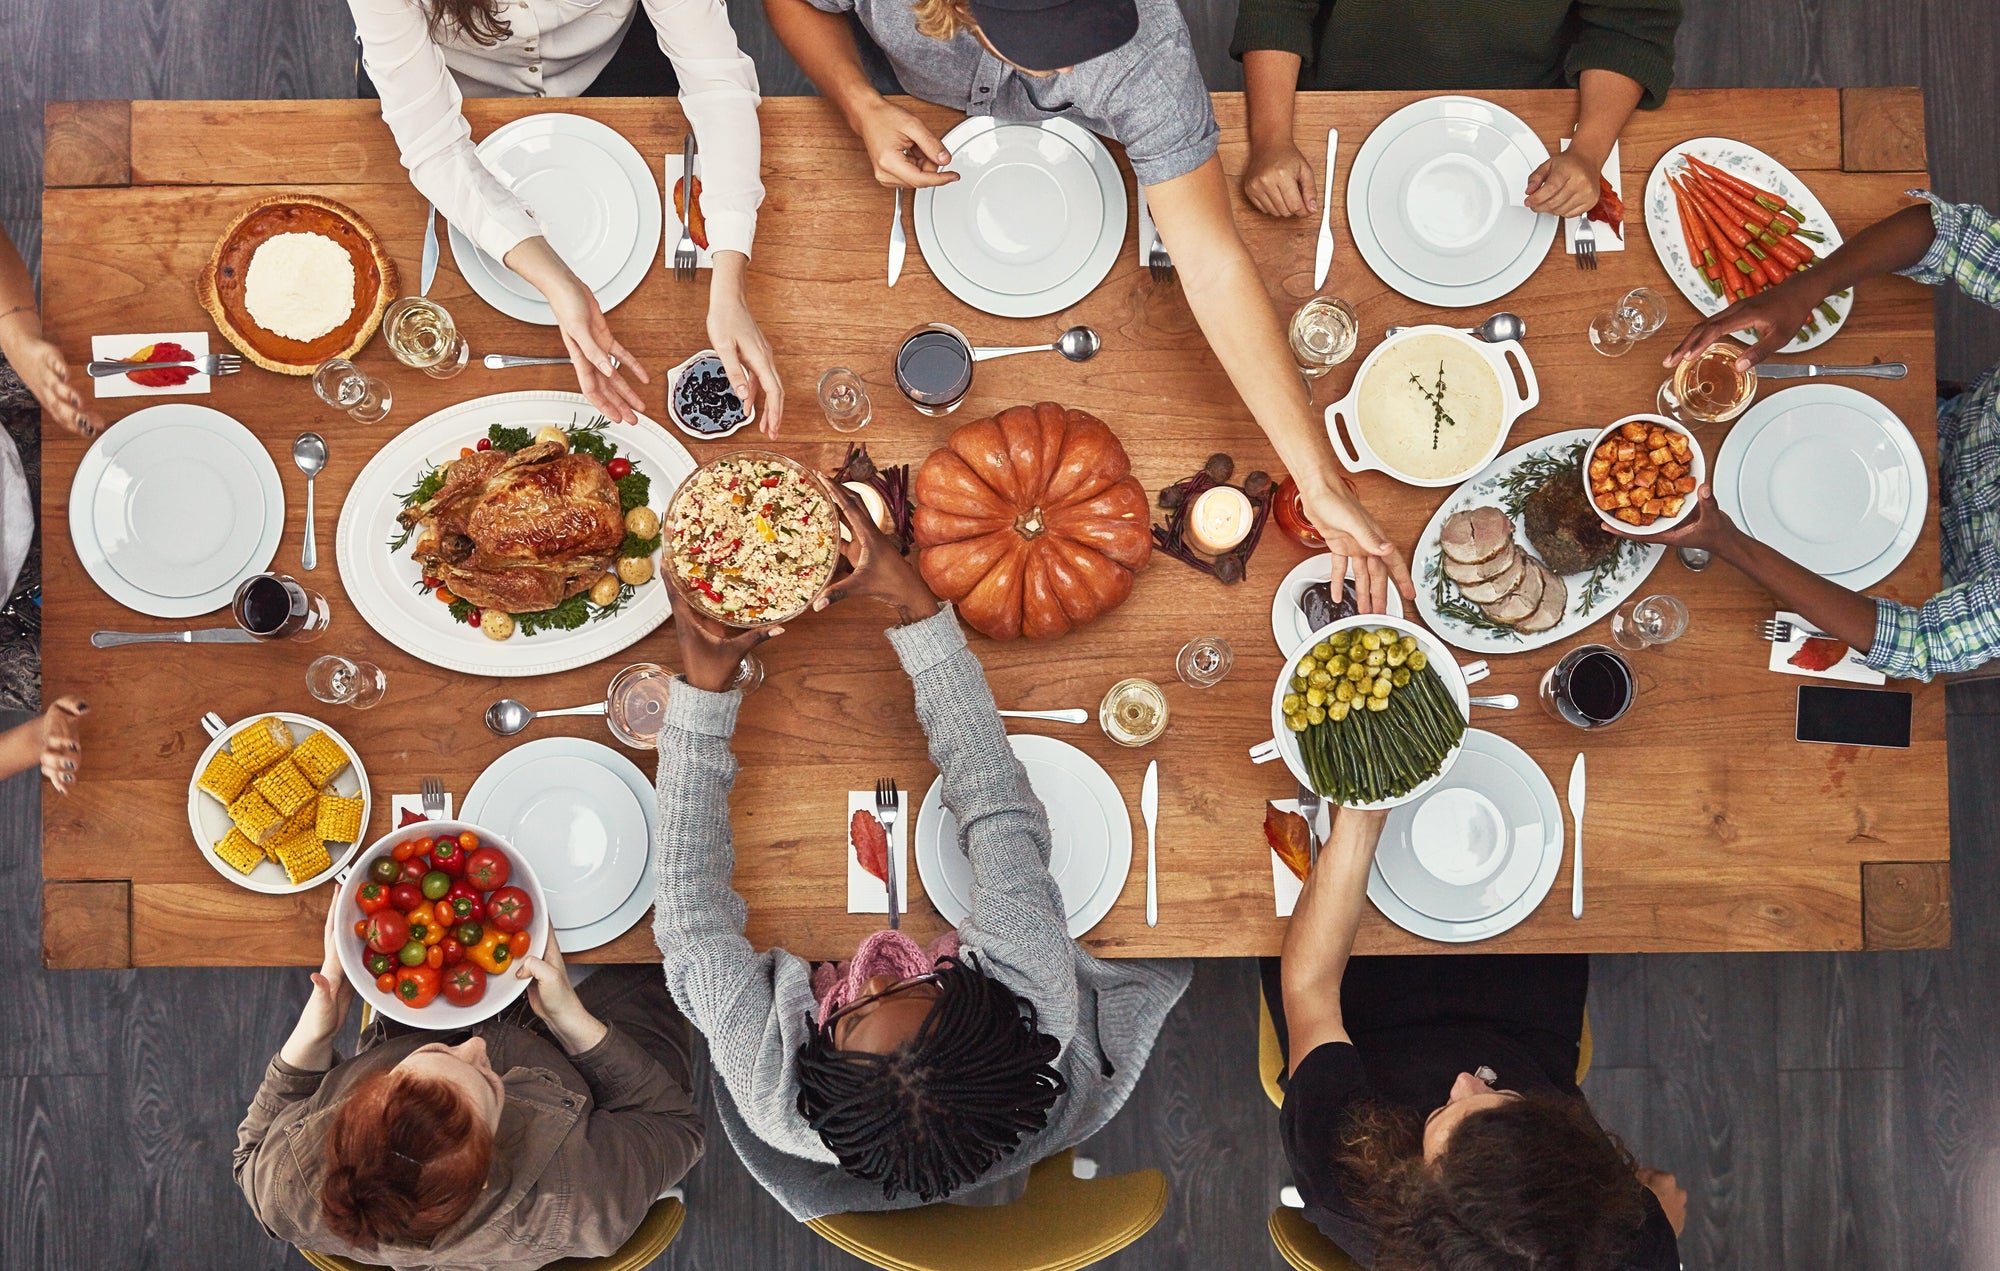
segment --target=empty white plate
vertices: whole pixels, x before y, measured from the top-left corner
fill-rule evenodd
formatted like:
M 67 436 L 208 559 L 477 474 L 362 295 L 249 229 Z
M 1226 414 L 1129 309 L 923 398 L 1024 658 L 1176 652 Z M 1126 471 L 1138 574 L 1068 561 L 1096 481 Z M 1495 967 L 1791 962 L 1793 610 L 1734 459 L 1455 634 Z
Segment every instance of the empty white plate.
M 1564 854 L 1565 830 L 1555 790 L 1536 762 L 1511 741 L 1483 730 L 1468 729 L 1460 755 L 1444 779 L 1422 797 L 1391 810 L 1370 874 L 1367 895 L 1388 920 L 1422 938 L 1451 943 L 1472 942 L 1502 933 L 1526 919 L 1549 893 Z
M 1132 835 L 1129 813 L 1117 786 L 1095 760 L 1069 743 L 1038 735 L 1010 735 L 1012 749 L 1025 768 L 1034 792 L 1046 809 L 1051 832 L 1050 872 L 1062 893 L 1070 936 L 1080 937 L 1103 919 L 1122 891 L 1131 865 Z M 974 873 L 960 846 L 955 818 L 943 804 L 941 777 L 929 789 L 919 811 L 915 844 L 917 866 L 927 894 L 944 918 L 956 927 L 970 914 Z
M 145 408 L 117 422 L 98 438 L 79 465 L 70 490 L 69 518 L 72 541 L 87 573 L 114 601 L 141 613 L 168 618 L 193 617 L 227 605 L 240 581 L 263 570 L 272 560 L 284 529 L 284 495 L 276 466 L 256 437 L 234 419 L 210 408 L 183 402 Z
M 1732 428 L 1717 455 L 1711 480 L 1718 503 L 1755 538 L 1826 578 L 1852 589 L 1871 587 L 1901 563 L 1922 531 L 1928 499 L 1928 473 L 1912 436 L 1893 411 L 1862 392 L 1840 385 L 1804 383 L 1759 400 Z
M 558 932 L 588 926 L 616 912 L 643 880 L 650 857 L 650 836 L 644 804 L 617 772 L 590 756 L 564 752 L 572 747 L 550 748 L 537 741 L 510 752 L 484 772 L 464 799 L 460 814 L 506 838 L 531 862 L 549 902 L 551 921 Z

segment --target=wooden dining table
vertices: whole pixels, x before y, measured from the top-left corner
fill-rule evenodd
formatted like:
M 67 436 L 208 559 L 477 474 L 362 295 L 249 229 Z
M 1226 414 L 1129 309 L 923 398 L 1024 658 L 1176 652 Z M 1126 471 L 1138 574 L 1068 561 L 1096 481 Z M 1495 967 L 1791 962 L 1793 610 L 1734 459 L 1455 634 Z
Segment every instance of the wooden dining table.
M 466 373 L 440 382 L 398 365 L 378 338 L 356 360 L 395 392 L 388 421 L 359 425 L 319 403 L 306 380 L 250 369 L 189 400 L 233 415 L 267 445 L 283 476 L 287 524 L 273 564 L 329 597 L 333 626 L 320 642 L 93 649 L 90 632 L 228 624 L 227 611 L 175 623 L 124 610 L 86 577 L 67 533 L 71 482 L 88 443 L 51 429 L 44 442 L 44 694 L 88 699 L 84 764 L 74 793 L 43 800 L 43 960 L 52 967 L 316 963 L 330 885 L 287 896 L 256 894 L 219 875 L 192 840 L 185 807 L 206 711 L 235 722 L 280 709 L 325 718 L 357 747 L 375 793 L 368 840 L 389 831 L 389 797 L 436 775 L 457 796 L 514 744 L 483 727 L 483 710 L 504 695 L 546 708 L 596 701 L 623 664 L 678 661 L 671 626 L 594 666 L 513 680 L 443 671 L 394 648 L 356 614 L 333 567 L 333 525 L 347 489 L 379 446 L 436 410 L 489 392 L 575 388 L 568 367 Z M 1522 924 L 1475 947 L 1502 952 L 1858 949 L 1942 945 L 1950 941 L 1944 689 L 1915 684 L 1912 746 L 1869 750 L 1794 741 L 1795 677 L 1769 672 L 1758 628 L 1774 601 L 1727 565 L 1690 573 L 1668 556 L 1646 584 L 1685 600 L 1693 622 L 1678 642 L 1632 655 L 1637 704 L 1617 726 L 1585 734 L 1535 708 L 1540 677 L 1569 647 L 1606 638 L 1605 623 L 1535 651 L 1494 655 L 1480 692 L 1519 694 L 1518 711 L 1476 710 L 1473 722 L 1521 745 L 1562 791 L 1575 754 L 1590 756 L 1584 916 L 1571 918 L 1569 841 L 1552 891 Z M 864 440 L 878 464 L 920 464 L 956 426 L 1018 403 L 1052 400 L 1096 414 L 1122 437 L 1140 481 L 1155 492 L 1226 452 L 1240 473 L 1277 470 L 1273 453 L 1202 338 L 1180 287 L 1150 279 L 1131 236 L 1106 280 L 1069 311 L 1017 321 L 977 313 L 938 285 L 914 241 L 899 285 L 884 279 L 891 201 L 834 108 L 815 98 L 763 103 L 764 200 L 748 289 L 784 375 L 783 453 L 830 470 L 847 448 L 815 407 L 816 378 L 836 364 L 859 371 L 874 401 Z M 1269 623 L 1274 588 L 1306 553 L 1272 529 L 1234 586 L 1156 553 L 1122 608 L 1053 642 L 971 640 L 1002 707 L 1095 709 L 1109 686 L 1130 675 L 1163 684 L 1171 715 L 1164 736 L 1145 749 L 1122 749 L 1091 725 L 1013 723 L 1075 744 L 1103 765 L 1126 798 L 1135 831 L 1133 864 L 1117 904 L 1081 942 L 1102 957 L 1275 955 L 1284 937 L 1262 825 L 1266 802 L 1296 793 L 1283 765 L 1254 766 L 1246 751 L 1269 735 L 1270 690 L 1283 662 Z M 294 190 L 338 199 L 375 228 L 413 293 L 426 210 L 372 101 L 52 103 L 47 109 L 42 271 L 46 325 L 81 384 L 93 334 L 212 329 L 195 297 L 196 276 L 235 214 L 262 195 Z M 1651 409 L 1664 355 L 1697 315 L 1669 282 L 1644 230 L 1640 191 L 1655 160 L 1684 139 L 1721 134 L 1754 144 L 1797 172 L 1848 235 L 1902 206 L 1927 179 L 1918 89 L 1677 90 L 1662 109 L 1635 114 L 1621 139 L 1628 247 L 1581 273 L 1558 244 L 1522 287 L 1482 310 L 1433 310 L 1393 293 L 1368 270 L 1336 205 L 1330 292 L 1355 307 L 1365 354 L 1392 324 L 1473 323 L 1502 307 L 1524 316 L 1542 400 L 1512 427 L 1509 445 Z M 882 634 L 887 612 L 850 600 L 761 648 L 768 679 L 744 704 L 735 743 L 735 886 L 747 902 L 749 939 L 817 959 L 844 955 L 883 919 L 843 911 L 847 793 L 892 776 L 916 799 L 934 780 L 908 683 Z M 1847 325 L 1809 360 L 1908 362 L 1908 379 L 1852 381 L 1897 412 L 1935 468 L 1933 304 L 1926 287 L 1890 278 L 1861 284 Z M 982 364 L 968 402 L 949 420 L 921 417 L 894 390 L 890 361 L 900 334 L 925 321 L 951 322 L 980 344 L 1034 344 L 1080 322 L 1103 334 L 1103 352 L 1081 366 L 1038 355 Z M 648 414 L 664 419 L 659 373 L 705 345 L 706 276 L 684 283 L 657 267 L 608 320 L 649 370 Z M 1237 222 L 1281 313 L 1310 297 L 1317 219 L 1275 220 L 1251 209 L 1236 186 L 1247 157 L 1242 97 L 1215 96 Z M 523 115 L 557 109 L 599 119 L 635 143 L 660 177 L 685 128 L 674 100 L 467 100 L 474 138 Z M 432 290 L 479 353 L 558 354 L 556 332 L 506 319 L 471 293 L 446 249 Z M 1368 131 L 1421 93 L 1300 94 L 1297 130 L 1309 156 L 1332 125 L 1344 134 L 1335 198 Z M 1591 318 L 1639 284 L 1668 296 L 1667 330 L 1623 359 L 1599 356 L 1584 334 Z M 306 692 L 305 665 L 323 652 L 363 657 L 386 671 L 387 696 L 365 713 L 316 703 Z M 1354 477 L 1359 496 L 1406 552 L 1448 491 L 1410 487 L 1373 472 Z M 294 436 L 323 432 L 332 455 L 317 484 L 320 569 L 299 572 L 305 480 L 288 459 Z M 1573 92 L 1490 93 L 1554 148 L 1575 118 Z M 1915 604 L 1939 586 L 1935 517 L 1877 594 Z M 1235 669 L 1211 689 L 1177 681 L 1176 651 L 1203 634 L 1229 641 Z M 1147 926 L 1140 780 L 1159 761 L 1158 926 Z M 1356 947 L 1365 954 L 1448 951 L 1396 928 L 1369 908 Z M 647 921 L 583 958 L 640 962 L 658 956 Z M 908 930 L 921 937 L 943 929 L 913 870 Z M 609 738 L 600 719 L 537 722 L 528 735 Z M 153 401 L 124 397 L 89 404 L 108 426 Z M 1358 356 L 1318 384 L 1321 405 L 1347 392 Z M 908 102 L 941 135 L 953 112 Z M 742 443 L 690 443 L 699 460 Z M 1702 430 L 1712 455 L 1727 427 Z

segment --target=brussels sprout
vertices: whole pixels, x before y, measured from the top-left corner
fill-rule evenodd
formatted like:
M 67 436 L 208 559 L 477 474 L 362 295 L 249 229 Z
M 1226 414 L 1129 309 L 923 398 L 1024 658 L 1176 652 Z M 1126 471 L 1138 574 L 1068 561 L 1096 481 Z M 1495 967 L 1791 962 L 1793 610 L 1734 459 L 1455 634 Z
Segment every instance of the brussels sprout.
M 1428 663 L 1428 656 L 1420 649 L 1409 655 L 1406 665 L 1414 672 L 1424 670 Z
M 1327 715 L 1326 710 L 1319 706 L 1313 706 L 1308 708 L 1306 715 L 1309 723 L 1315 725 L 1325 722 Z
M 1401 667 L 1406 662 L 1408 654 L 1397 644 L 1384 650 L 1386 664 L 1392 667 Z
M 1337 651 L 1349 648 L 1354 638 L 1354 631 L 1350 628 L 1335 633 L 1330 637 L 1328 643 Z
M 1304 696 L 1306 704 L 1310 707 L 1322 706 L 1328 699 L 1326 690 L 1317 686 L 1308 689 Z
M 1346 702 L 1351 700 L 1357 695 L 1355 687 L 1352 683 L 1343 679 L 1335 685 L 1333 695 L 1336 702 Z
M 1396 667 L 1392 674 L 1392 679 L 1395 686 L 1400 688 L 1408 684 L 1412 675 L 1407 667 Z
M 1366 666 L 1370 668 L 1378 668 L 1384 665 L 1388 654 L 1380 648 L 1368 651 L 1365 661 Z
M 1350 703 L 1345 701 L 1338 701 L 1326 707 L 1328 719 L 1337 722 L 1344 720 L 1352 708 Z
M 1285 694 L 1281 701 L 1281 712 L 1288 716 L 1297 712 L 1302 708 L 1303 702 L 1300 694 L 1294 692 Z
M 1313 672 L 1309 679 L 1310 685 L 1324 688 L 1332 683 L 1334 678 L 1332 674 L 1326 669 L 1320 669 Z
M 1402 651 L 1407 655 L 1418 651 L 1419 643 L 1415 637 L 1406 635 L 1398 643 Z
M 1359 641 L 1362 647 L 1370 651 L 1381 649 L 1381 637 L 1372 631 L 1365 631 L 1359 636 Z
M 1378 699 L 1386 699 L 1390 696 L 1393 686 L 1389 677 L 1383 677 L 1375 681 L 1371 690 L 1371 697 Z
M 1324 640 L 1314 645 L 1310 652 L 1313 657 L 1322 661 L 1329 659 L 1335 654 L 1331 645 Z
M 1289 687 L 1294 692 L 1303 693 L 1310 683 L 1308 676 L 1294 675 L 1290 681 Z
M 1300 659 L 1295 668 L 1295 674 L 1302 676 L 1309 676 L 1319 665 L 1318 661 L 1309 654 Z
M 1288 729 L 1294 732 L 1302 732 L 1310 725 L 1305 712 L 1301 711 L 1296 713 L 1287 713 L 1285 718 Z
M 1356 661 L 1351 663 L 1346 673 L 1346 678 L 1350 681 L 1358 682 L 1368 675 L 1368 669 L 1362 661 Z
M 1337 654 L 1327 663 L 1327 670 L 1336 677 L 1344 675 L 1350 663 L 1348 657 Z
M 1386 710 L 1389 703 L 1387 697 L 1371 697 L 1367 703 L 1367 709 L 1378 712 Z

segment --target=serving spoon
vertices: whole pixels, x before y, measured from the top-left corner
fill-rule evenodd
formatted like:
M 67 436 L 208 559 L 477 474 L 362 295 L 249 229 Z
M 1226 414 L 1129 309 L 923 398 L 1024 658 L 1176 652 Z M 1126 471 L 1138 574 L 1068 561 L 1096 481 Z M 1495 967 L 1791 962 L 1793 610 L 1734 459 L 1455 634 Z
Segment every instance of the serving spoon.
M 301 555 L 301 568 L 307 572 L 316 569 L 316 543 L 314 529 L 314 485 L 316 476 L 325 466 L 328 456 L 328 449 L 324 438 L 316 432 L 305 432 L 295 440 L 292 452 L 295 464 L 306 476 L 308 485 L 305 515 L 305 529 Z
M 507 698 L 494 702 L 485 713 L 484 720 L 490 731 L 499 736 L 512 736 L 522 731 L 537 718 L 559 716 L 600 716 L 606 714 L 606 702 L 600 701 L 576 707 L 539 711 L 532 710 L 516 699 Z
M 1101 339 L 1094 329 L 1084 326 L 1077 326 L 1064 331 L 1055 342 L 1045 345 L 1005 347 L 974 347 L 970 356 L 975 363 L 1017 354 L 1044 351 L 1056 351 L 1072 362 L 1088 361 L 1101 348 Z
M 1484 341 L 1491 343 L 1523 339 L 1527 332 L 1527 323 L 1519 315 L 1503 311 L 1492 316 L 1476 328 L 1455 328 L 1463 333 L 1472 334 Z M 1391 327 L 1386 332 L 1386 336 L 1394 336 L 1411 328 L 1407 327 Z

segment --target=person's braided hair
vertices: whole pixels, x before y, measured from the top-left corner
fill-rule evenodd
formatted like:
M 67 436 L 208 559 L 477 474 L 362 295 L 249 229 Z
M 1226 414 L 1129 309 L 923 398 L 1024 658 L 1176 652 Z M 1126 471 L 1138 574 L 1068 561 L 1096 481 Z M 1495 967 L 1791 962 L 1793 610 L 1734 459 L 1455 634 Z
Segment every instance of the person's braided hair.
M 880 1184 L 887 1200 L 907 1192 L 930 1204 L 978 1178 L 1026 1136 L 1041 1129 L 1066 1084 L 1051 1064 L 1061 1049 L 1055 1039 L 1038 1031 L 1035 1006 L 996 980 L 956 957 L 939 959 L 938 998 L 912 1040 L 889 1055 L 836 1049 L 830 1029 L 815 1027 L 798 1053 L 799 1110 L 849 1175 Z

